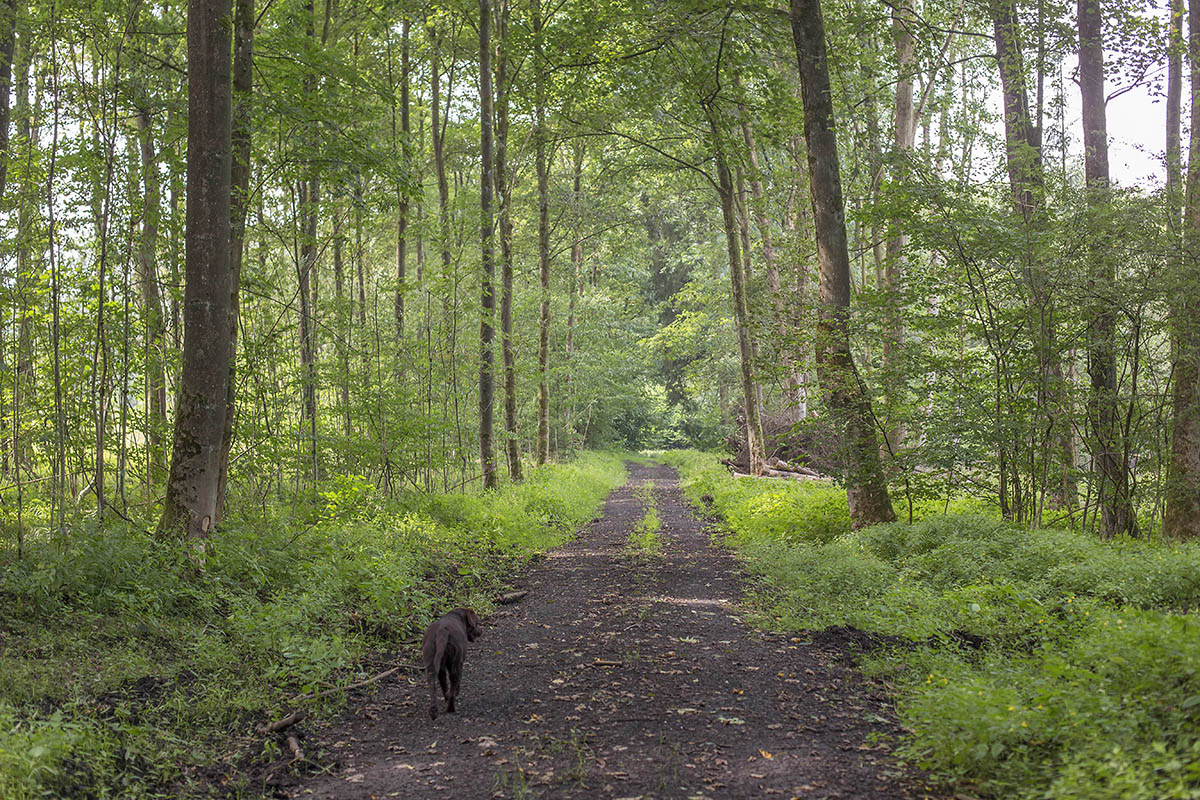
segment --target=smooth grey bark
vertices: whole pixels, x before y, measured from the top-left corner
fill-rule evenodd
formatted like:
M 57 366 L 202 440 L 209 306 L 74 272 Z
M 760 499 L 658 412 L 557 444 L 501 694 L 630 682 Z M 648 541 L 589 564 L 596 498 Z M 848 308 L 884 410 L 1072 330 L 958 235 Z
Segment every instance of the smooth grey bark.
M 226 410 L 221 451 L 221 465 L 215 523 L 219 523 L 226 506 L 230 459 L 236 413 L 237 366 L 237 344 L 240 310 L 240 281 L 249 204 L 249 187 L 251 170 L 253 99 L 253 40 L 255 17 L 254 0 L 235 0 L 234 39 L 234 55 L 232 81 L 231 156 L 230 299 L 230 344 Z
M 222 440 L 226 407 L 230 347 L 231 283 L 230 257 L 231 189 L 231 0 L 189 0 L 187 33 L 188 69 L 187 209 L 186 216 L 183 368 L 178 390 L 172 456 L 163 511 L 158 528 L 160 536 L 204 537 L 209 531 L 216 514 Z
M 1169 536 L 1180 539 L 1200 539 L 1200 299 L 1200 263 L 1195 254 L 1200 251 L 1200 125 L 1192 124 L 1190 136 L 1183 224 L 1184 248 L 1179 263 L 1178 290 L 1171 311 L 1172 352 L 1174 380 L 1172 392 L 1171 452 L 1169 461 L 1164 520 L 1164 531 Z M 1191 112 L 1193 121 L 1200 117 L 1200 0 L 1190 0 L 1188 18 L 1188 47 L 1191 66 Z M 1182 1 L 1172 5 L 1176 18 L 1182 14 Z
M 143 198 L 142 228 L 137 257 L 138 280 L 141 292 L 146 333 L 145 352 L 146 366 L 147 422 L 148 459 L 151 469 L 166 470 L 166 455 L 163 440 L 167 427 L 167 393 L 165 367 L 166 349 L 166 323 L 157 271 L 156 251 L 161 217 L 161 191 L 151 122 L 147 111 L 139 110 L 136 116 L 141 162 Z M 155 478 L 148 471 L 147 480 L 153 485 Z
M 1094 458 L 1100 481 L 1098 491 L 1103 535 L 1109 537 L 1121 534 L 1136 535 L 1138 526 L 1130 489 L 1128 445 L 1121 426 L 1115 358 L 1115 266 L 1102 243 L 1094 240 L 1090 246 L 1089 273 L 1089 301 L 1085 306 L 1088 329 L 1088 370 L 1091 386 L 1088 408 L 1089 425 L 1095 449 Z M 1110 178 L 1106 122 L 1102 28 L 1100 0 L 1078 0 L 1079 62 L 1087 203 L 1094 210 L 1106 208 L 1110 198 Z

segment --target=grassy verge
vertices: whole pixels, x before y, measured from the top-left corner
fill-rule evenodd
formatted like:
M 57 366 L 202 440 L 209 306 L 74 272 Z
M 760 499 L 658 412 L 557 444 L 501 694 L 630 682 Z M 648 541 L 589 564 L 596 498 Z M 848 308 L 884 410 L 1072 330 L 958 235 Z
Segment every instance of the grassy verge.
M 894 523 L 850 532 L 843 491 L 827 483 L 733 480 L 711 455 L 680 451 L 663 457 L 682 472 L 688 498 L 711 508 L 728 523 L 728 540 L 763 581 L 757 607 L 769 624 L 795 630 L 845 624 L 913 643 L 880 649 L 866 659 L 865 668 L 892 683 L 903 722 L 913 731 L 899 753 L 947 780 L 995 798 L 1200 799 L 1200 544 L 1107 542 L 1061 530 L 1023 530 L 986 514 L 922 514 L 914 524 Z
M 322 494 L 320 506 L 301 524 L 273 515 L 234 517 L 214 536 L 203 574 L 197 578 L 186 559 L 134 529 L 78 528 L 59 541 L 33 541 L 22 561 L 0 560 L 0 798 L 180 797 L 201 781 L 201 770 L 222 757 L 274 747 L 250 733 L 253 723 L 278 714 L 297 693 L 350 682 L 377 669 L 371 653 L 402 648 L 443 608 L 465 602 L 486 613 L 491 595 L 533 555 L 561 543 L 594 514 L 607 493 L 626 479 L 619 456 L 587 454 L 574 463 L 533 470 L 525 483 L 484 495 L 416 496 L 392 503 L 361 479 L 341 478 Z M 331 713 L 341 701 L 337 693 L 312 705 L 315 713 Z

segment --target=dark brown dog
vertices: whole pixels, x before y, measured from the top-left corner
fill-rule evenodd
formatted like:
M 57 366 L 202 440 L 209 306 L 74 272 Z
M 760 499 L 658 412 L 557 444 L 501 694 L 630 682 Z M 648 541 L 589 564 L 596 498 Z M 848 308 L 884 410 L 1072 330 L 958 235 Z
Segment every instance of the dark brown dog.
M 425 632 L 422 649 L 423 666 L 428 682 L 431 700 L 430 713 L 431 719 L 436 719 L 438 712 L 437 688 L 439 683 L 447 704 L 447 713 L 456 712 L 456 698 L 458 694 L 467 642 L 475 640 L 481 632 L 481 621 L 472 609 L 460 608 L 451 611 L 432 623 Z

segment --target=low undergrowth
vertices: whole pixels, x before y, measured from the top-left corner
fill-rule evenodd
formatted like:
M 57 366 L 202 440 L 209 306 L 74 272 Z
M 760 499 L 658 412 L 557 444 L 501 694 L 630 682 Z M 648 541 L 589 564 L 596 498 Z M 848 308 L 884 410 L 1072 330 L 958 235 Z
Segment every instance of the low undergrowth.
M 635 495 L 642 500 L 646 507 L 643 518 L 636 523 L 628 538 L 630 552 L 634 557 L 645 560 L 657 556 L 661 551 L 661 538 L 658 532 L 661 526 L 654 494 L 654 485 L 652 481 L 646 481 L 635 490 Z
M 389 665 L 371 662 L 371 653 L 404 649 L 433 616 L 451 605 L 469 604 L 486 613 L 490 598 L 529 557 L 560 543 L 595 514 L 607 492 L 624 482 L 624 470 L 617 456 L 589 453 L 573 463 L 533 470 L 523 484 L 479 495 L 412 496 L 393 502 L 360 477 L 334 479 L 308 517 L 299 522 L 280 515 L 234 516 L 214 535 L 202 574 L 179 552 L 132 528 L 82 526 L 57 539 L 33 538 L 20 562 L 0 553 L 0 798 L 180 797 L 213 780 L 212 763 L 259 749 L 266 758 L 274 744 L 252 734 L 252 725 L 292 707 L 289 697 L 352 681 Z M 330 713 L 342 699 L 337 693 L 309 705 L 314 713 Z
M 828 483 L 733 479 L 713 456 L 684 450 L 663 457 L 682 472 L 686 494 L 726 520 L 727 540 L 762 579 L 756 605 L 766 624 L 796 630 L 848 625 L 917 644 L 876 649 L 865 659 L 864 668 L 890 682 L 896 690 L 900 715 L 912 734 L 898 752 L 945 780 L 993 797 L 1164 800 L 1200 797 L 1200 545 L 1101 540 L 1063 530 L 1026 530 L 982 513 L 936 514 L 920 508 L 913 524 L 892 523 L 850 532 L 844 491 Z

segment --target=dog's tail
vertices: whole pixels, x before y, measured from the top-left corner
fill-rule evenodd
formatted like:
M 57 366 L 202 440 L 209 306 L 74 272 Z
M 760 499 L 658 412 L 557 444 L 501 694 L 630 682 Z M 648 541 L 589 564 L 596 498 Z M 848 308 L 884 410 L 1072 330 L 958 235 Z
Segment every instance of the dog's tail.
M 436 647 L 432 662 L 426 669 L 431 703 L 429 711 L 431 719 L 436 719 L 438 712 L 438 687 L 439 681 L 438 677 L 443 665 L 445 650 L 449 635 L 443 631 L 439 631 L 436 640 Z

